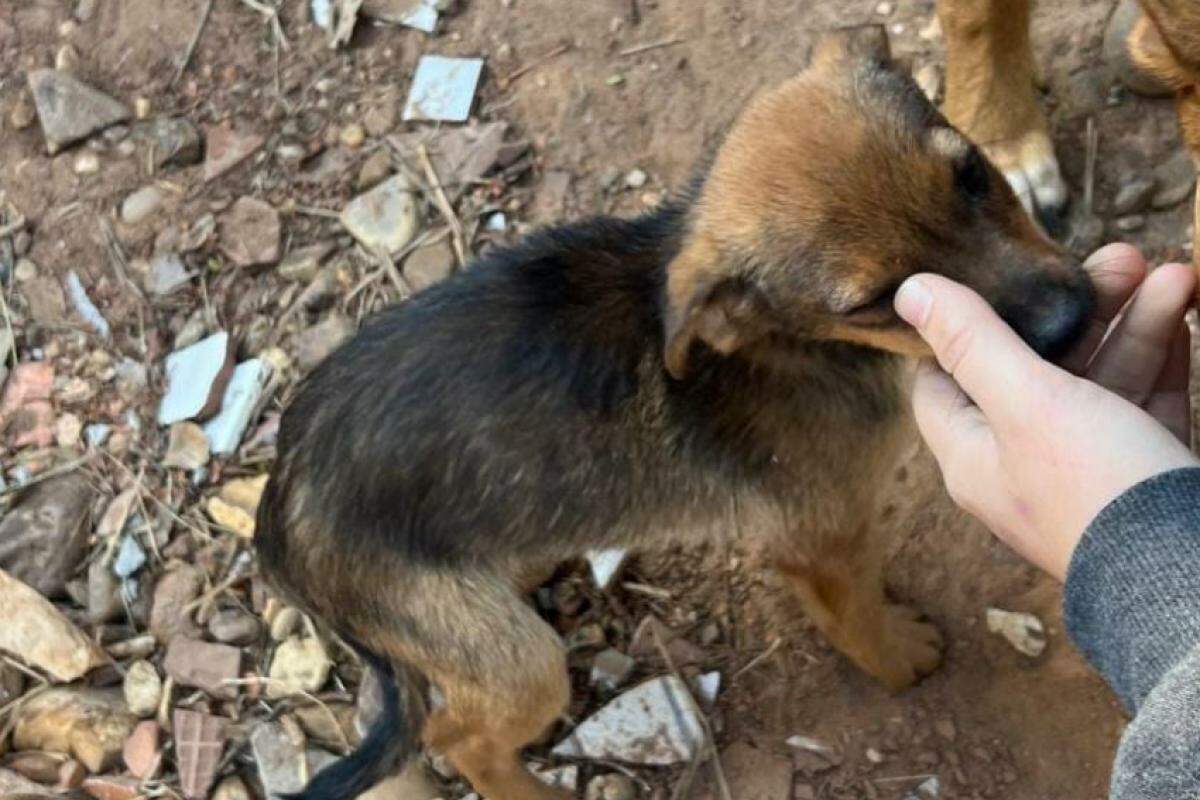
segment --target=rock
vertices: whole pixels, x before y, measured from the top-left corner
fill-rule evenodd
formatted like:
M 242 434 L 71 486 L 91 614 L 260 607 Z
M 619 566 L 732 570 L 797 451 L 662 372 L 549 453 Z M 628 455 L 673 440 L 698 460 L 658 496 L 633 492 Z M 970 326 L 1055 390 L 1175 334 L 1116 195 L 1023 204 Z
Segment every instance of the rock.
M 644 187 L 648 181 L 648 176 L 646 172 L 637 167 L 626 174 L 624 178 L 624 184 L 627 188 L 636 190 Z
M 35 485 L 20 496 L 17 503 L 0 522 L 0 568 L 46 597 L 52 598 L 61 596 L 68 581 L 86 553 L 89 530 L 89 515 L 94 493 L 88 480 L 81 473 L 71 473 Z M 78 442 L 79 431 L 76 426 L 73 439 Z
M 94 15 L 97 6 L 98 0 L 79 0 L 75 7 L 74 14 L 75 19 L 82 23 L 90 21 Z
M 57 420 L 55 428 L 55 442 L 62 449 L 72 448 L 78 445 L 83 426 L 82 422 L 76 414 L 66 413 Z M 0 549 L 3 545 L 3 537 L 0 533 Z
M 36 118 L 36 110 L 31 97 L 26 91 L 18 91 L 17 96 L 9 115 L 9 123 L 14 130 L 23 130 L 31 125 Z
M 276 268 L 276 272 L 285 279 L 306 284 L 310 283 L 316 276 L 323 262 L 336 249 L 336 244 L 332 239 L 298 249 L 288 254 Z
M 705 741 L 700 714 L 685 685 L 676 677 L 668 676 L 649 680 L 622 694 L 587 719 L 552 750 L 555 755 L 596 760 L 609 759 L 644 765 L 669 765 L 691 762 Z
M 237 267 L 244 267 L 275 263 L 280 257 L 281 224 L 278 212 L 268 203 L 249 196 L 243 196 L 237 200 L 229 210 L 221 216 L 218 222 L 220 249 Z
M 748 744 L 739 742 L 725 748 L 721 755 L 721 760 L 731 795 L 739 800 L 773 800 L 790 797 L 793 777 L 793 767 L 790 759 L 774 755 L 753 747 Z
M 114 776 L 92 776 L 83 781 L 82 788 L 96 800 L 135 800 L 141 796 L 140 787 L 140 781 L 134 778 Z
M 205 128 L 205 145 L 206 157 L 203 169 L 203 180 L 207 182 L 213 180 L 236 166 L 260 148 L 264 142 L 264 138 L 256 134 L 238 132 L 227 126 L 217 126 Z
M 6 431 L 12 447 L 17 448 L 31 444 L 40 447 L 48 447 L 54 442 L 54 415 L 49 400 L 54 381 L 54 369 L 50 364 L 43 362 L 26 362 L 16 366 L 4 384 L 4 391 L 0 399 L 0 431 Z
M 370 250 L 380 249 L 386 253 L 394 255 L 408 245 L 417 233 L 419 222 L 417 198 L 408 179 L 402 175 L 395 175 L 369 191 L 356 197 L 346 205 L 339 218 L 349 233 Z
M 1154 174 L 1158 188 L 1151 199 L 1151 206 L 1155 209 L 1163 209 L 1175 206 L 1187 199 L 1196 183 L 1196 170 L 1190 156 L 1184 148 L 1178 148 L 1172 156 L 1155 169 Z
M 210 458 L 209 443 L 203 428 L 192 422 L 185 421 L 176 423 L 170 427 L 167 450 L 162 462 L 164 467 L 177 468 L 190 471 L 207 465 Z
M 188 284 L 193 277 L 177 253 L 156 253 L 151 259 L 148 265 L 143 282 L 143 286 L 149 294 L 158 297 L 163 297 Z
M 918 86 L 929 101 L 936 105 L 939 101 L 942 89 L 942 73 L 937 64 L 929 63 L 918 69 L 913 76 Z
M 1148 206 L 1156 188 L 1155 181 L 1139 177 L 1121 181 L 1121 187 L 1117 192 L 1113 201 L 1111 210 L 1113 214 L 1120 216 L 1137 213 L 1145 210 Z
M 1117 219 L 1115 223 L 1117 230 L 1123 233 L 1131 233 L 1142 229 L 1146 223 L 1146 217 L 1141 214 L 1134 214 L 1132 215 L 1124 216 Z
M 937 800 L 940 795 L 940 784 L 938 776 L 931 776 L 918 785 L 915 789 L 904 796 L 901 800 Z
M 208 631 L 213 638 L 222 643 L 238 645 L 248 645 L 258 640 L 262 632 L 262 626 L 254 616 L 238 609 L 228 609 L 215 612 L 208 623 Z
M 676 668 L 703 662 L 707 656 L 704 652 L 671 629 L 655 616 L 647 615 L 639 624 L 630 640 L 629 653 L 636 658 L 661 658 L 660 644 L 666 650 Z
M 157 418 L 160 425 L 168 425 L 188 419 L 207 419 L 220 409 L 225 389 L 233 374 L 235 350 L 227 333 L 220 332 L 190 346 L 176 351 L 167 357 L 165 367 L 167 389 L 161 402 Z
M 43 671 L 59 682 L 73 681 L 98 666 L 108 663 L 108 659 L 91 640 L 81 632 L 60 612 L 34 589 L 0 569 L 0 608 L 4 609 L 5 624 L 0 625 L 0 650 L 16 656 L 26 664 Z
M 63 324 L 66 316 L 66 300 L 61 285 L 54 277 L 47 275 L 39 275 L 21 281 L 21 264 L 29 264 L 28 259 L 18 263 L 16 274 L 21 292 L 25 297 L 30 313 L 34 320 L 48 325 Z
M 302 620 L 302 614 L 296 609 L 289 606 L 284 606 L 270 619 L 270 637 L 277 642 L 281 642 L 285 640 L 300 627 Z M 360 686 L 360 692 L 365 690 Z
M 314 368 L 323 361 L 356 332 L 356 326 L 353 320 L 338 312 L 333 312 L 321 322 L 307 329 L 296 337 L 296 360 L 300 369 L 306 372 Z
M 207 797 L 219 767 L 228 733 L 228 721 L 223 718 L 190 710 L 175 709 L 173 717 L 175 751 L 183 796 L 189 800 L 202 800 Z
M 120 578 L 127 579 L 133 576 L 145 563 L 147 559 L 145 552 L 141 547 L 134 535 L 130 534 L 123 537 L 112 569 Z
M 585 800 L 636 800 L 637 796 L 636 788 L 633 782 L 628 776 L 618 773 L 610 773 L 603 775 L 598 775 L 589 782 L 585 794 Z
M 149 127 L 149 134 L 153 143 L 155 163 L 160 167 L 173 166 L 186 166 L 199 163 L 203 154 L 203 145 L 200 132 L 189 120 L 181 117 L 166 117 L 155 120 Z
M 295 742 L 289 735 L 284 725 L 278 722 L 266 722 L 257 726 L 250 735 L 250 745 L 263 786 L 267 794 L 275 796 L 299 792 L 305 787 L 309 776 L 303 744 Z
M 164 199 L 163 192 L 156 186 L 150 185 L 141 188 L 128 195 L 121 205 L 120 213 L 122 222 L 128 225 L 137 225 L 154 213 L 161 205 Z
M 254 797 L 247 788 L 242 780 L 237 775 L 232 775 L 222 780 L 218 785 L 212 795 L 212 800 L 254 800 Z
M 355 746 L 359 738 L 355 726 L 355 706 L 349 703 L 324 702 L 326 703 L 295 707 L 294 715 L 310 741 L 330 749 L 339 750 Z
M 365 140 L 366 133 L 362 125 L 358 123 L 351 123 L 342 128 L 339 135 L 339 140 L 341 144 L 349 148 L 354 149 L 361 147 Z
M 327 653 L 318 639 L 311 637 L 307 638 L 291 637 L 276 648 L 268 673 L 271 680 L 267 685 L 266 694 L 269 699 L 278 699 L 298 693 L 314 694 L 322 687 L 328 678 L 332 665 Z
M 140 660 L 131 664 L 127 670 L 123 684 L 123 695 L 128 708 L 136 716 L 144 718 L 151 717 L 157 712 L 162 696 L 162 682 L 155 667 L 147 661 Z
M 710 706 L 714 703 L 718 695 L 722 681 L 722 677 L 720 671 L 713 671 L 698 675 L 695 679 L 694 686 L 697 695 L 703 704 Z
M 221 699 L 234 699 L 237 695 L 237 687 L 232 682 L 239 677 L 241 655 L 239 650 L 228 645 L 208 643 L 183 636 L 176 636 L 170 641 L 163 665 L 164 671 L 181 686 L 201 689 L 213 697 Z
M 154 587 L 148 625 L 149 632 L 153 634 L 159 642 L 165 643 L 180 635 L 196 635 L 199 631 L 187 607 L 199 595 L 204 583 L 203 573 L 198 568 L 188 564 L 182 564 L 162 575 Z
M 125 743 L 123 750 L 123 760 L 130 773 L 136 778 L 145 779 L 153 776 L 157 771 L 162 759 L 162 752 L 159 746 L 160 728 L 157 722 L 149 719 L 137 724 Z
M 0 796 L 9 800 L 48 800 L 56 795 L 50 794 L 47 787 L 32 781 L 9 769 L 0 768 Z
M 227 455 L 235 452 L 254 414 L 259 410 L 258 405 L 272 372 L 270 364 L 264 359 L 254 358 L 237 365 L 225 391 L 219 413 L 203 426 L 213 455 Z
M 571 173 L 560 170 L 552 170 L 545 173 L 535 196 L 531 213 L 532 218 L 536 221 L 550 223 L 559 221 L 566 209 L 566 205 L 571 186 L 572 178 Z
M 793 750 L 792 764 L 803 774 L 809 778 L 832 770 L 842 762 L 841 756 L 834 748 L 819 740 L 807 736 L 793 735 L 786 740 L 786 744 Z
M 60 754 L 32 750 L 15 753 L 4 759 L 5 765 L 22 776 L 37 783 L 44 784 L 52 784 L 57 783 L 61 766 L 71 760 Z
M 97 625 L 113 621 L 119 617 L 123 609 L 120 591 L 120 582 L 104 559 L 96 559 L 89 565 L 87 577 L 86 597 L 87 618 L 90 623 Z
M 233 480 L 223 485 L 218 494 L 209 498 L 205 508 L 209 516 L 219 525 L 232 531 L 245 538 L 249 539 L 253 537 L 257 507 L 269 476 L 264 474 L 254 478 Z
M 363 162 L 357 177 L 355 185 L 357 190 L 364 191 L 378 184 L 392 173 L 391 157 L 387 150 L 382 148 L 377 150 Z
M 614 690 L 623 684 L 631 674 L 636 664 L 635 660 L 613 648 L 609 648 L 595 655 L 593 660 L 590 678 L 591 684 L 610 691 Z
M 83 175 L 89 175 L 97 173 L 100 169 L 100 162 L 99 155 L 95 152 L 91 150 L 85 150 L 76 156 L 73 162 L 73 169 L 76 174 Z
M 590 551 L 586 555 L 594 582 L 600 590 L 606 590 L 622 567 L 627 557 L 627 551 L 619 548 Z
M 1040 656 L 1045 649 L 1046 643 L 1044 628 L 1040 620 L 1034 615 L 1023 612 L 1014 612 L 990 607 L 986 612 L 986 623 L 989 631 L 1002 636 L 1017 650 L 1023 654 L 1035 658 Z
M 476 89 L 483 67 L 483 59 L 455 58 L 433 55 L 424 55 L 419 59 L 403 114 L 404 121 L 416 120 L 462 122 L 467 120 L 474 101 Z
M 49 153 L 54 154 L 63 147 L 80 140 L 99 130 L 128 119 L 130 115 L 129 109 L 118 101 L 63 72 L 47 69 L 39 69 L 28 72 L 28 84 L 34 100 Z
M 34 696 L 17 710 L 13 732 L 13 745 L 15 750 L 44 750 L 73 756 L 92 773 L 106 771 L 118 763 L 126 740 L 136 724 L 136 718 L 125 708 L 120 690 L 71 687 L 50 689 Z
M 444 279 L 453 271 L 455 264 L 455 257 L 449 242 L 444 239 L 418 247 L 404 262 L 403 271 L 405 279 L 416 293 Z
M 394 93 L 388 92 L 379 102 L 371 106 L 366 112 L 363 119 L 363 124 L 368 134 L 374 137 L 382 137 L 392 130 L 397 120 L 398 106 Z
M 1150 97 L 1166 97 L 1173 93 L 1171 88 L 1153 75 L 1140 69 L 1131 58 L 1127 43 L 1134 27 L 1142 13 L 1139 3 L 1135 0 L 1122 0 L 1109 18 L 1103 41 L 1104 62 L 1114 73 L 1121 83 L 1135 93 Z

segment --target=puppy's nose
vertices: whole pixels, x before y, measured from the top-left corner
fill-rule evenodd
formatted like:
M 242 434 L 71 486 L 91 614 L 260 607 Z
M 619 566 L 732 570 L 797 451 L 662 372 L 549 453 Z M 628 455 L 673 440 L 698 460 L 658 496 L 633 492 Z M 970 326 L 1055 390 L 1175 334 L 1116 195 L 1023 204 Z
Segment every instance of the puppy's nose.
M 1094 307 L 1094 295 L 1090 281 L 1081 273 L 1064 280 L 1042 275 L 1021 282 L 996 307 L 1000 315 L 1040 356 L 1052 360 L 1064 354 L 1079 338 L 1086 328 Z

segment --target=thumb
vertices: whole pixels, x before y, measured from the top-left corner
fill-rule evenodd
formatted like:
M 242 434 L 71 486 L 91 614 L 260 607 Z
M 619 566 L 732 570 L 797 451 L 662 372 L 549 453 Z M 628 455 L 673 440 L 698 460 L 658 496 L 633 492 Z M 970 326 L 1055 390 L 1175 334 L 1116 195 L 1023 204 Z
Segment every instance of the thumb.
M 895 308 L 900 317 L 913 326 L 929 346 L 941 366 L 989 419 L 1005 418 L 1019 413 L 1016 387 L 1030 386 L 1032 377 L 1045 364 L 999 317 L 987 302 L 972 290 L 943 277 L 930 274 L 919 274 L 908 279 L 902 284 L 895 297 Z

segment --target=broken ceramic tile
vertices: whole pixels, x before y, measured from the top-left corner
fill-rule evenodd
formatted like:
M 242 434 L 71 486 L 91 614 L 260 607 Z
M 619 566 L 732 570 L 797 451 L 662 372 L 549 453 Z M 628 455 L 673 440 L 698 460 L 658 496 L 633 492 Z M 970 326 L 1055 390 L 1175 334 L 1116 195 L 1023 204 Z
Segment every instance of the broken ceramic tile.
M 173 719 L 175 751 L 184 797 L 193 800 L 206 797 L 215 777 L 221 758 L 227 734 L 228 721 L 223 718 L 190 710 L 175 709 Z
M 167 388 L 159 408 L 158 423 L 164 426 L 188 419 L 209 417 L 221 407 L 221 401 L 233 370 L 234 349 L 226 332 L 220 332 L 168 356 L 165 365 Z
M 718 670 L 698 675 L 694 681 L 694 686 L 698 697 L 704 704 L 710 706 L 715 702 L 721 686 L 722 676 Z
M 252 359 L 237 365 L 225 391 L 219 413 L 203 426 L 208 439 L 211 453 L 215 455 L 228 455 L 236 450 L 255 412 L 271 374 L 271 367 L 263 359 Z
M 67 73 L 50 69 L 38 69 L 29 72 L 27 77 L 49 153 L 53 154 L 63 147 L 86 137 L 92 133 L 127 119 L 131 116 L 129 109 L 113 98 L 79 81 Z
M 647 681 L 620 695 L 586 720 L 552 750 L 554 755 L 599 760 L 608 759 L 644 765 L 668 765 L 691 762 L 705 741 L 699 710 L 683 682 L 675 676 L 665 676 Z
M 111 332 L 109 324 L 89 297 L 76 271 L 70 270 L 66 278 L 67 293 L 76 311 L 89 327 L 104 339 L 110 338 Z
M 483 65 L 483 59 L 455 58 L 432 55 L 426 55 L 421 57 L 414 75 L 411 89 L 403 114 L 404 121 L 418 120 L 460 122 L 466 121 L 470 114 Z
M 627 556 L 627 551 L 620 548 L 607 549 L 590 551 L 586 556 L 594 582 L 599 589 L 606 590 L 624 563 Z

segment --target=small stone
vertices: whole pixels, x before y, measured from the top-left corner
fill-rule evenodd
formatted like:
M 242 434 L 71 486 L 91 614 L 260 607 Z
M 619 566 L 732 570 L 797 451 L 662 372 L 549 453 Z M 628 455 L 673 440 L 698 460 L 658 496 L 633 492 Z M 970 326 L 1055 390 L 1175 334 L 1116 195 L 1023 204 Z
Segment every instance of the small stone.
M 82 788 L 96 800 L 134 800 L 140 796 L 140 781 L 136 778 L 113 776 L 93 776 L 85 779 L 82 784 Z
M 220 782 L 212 795 L 212 800 L 254 800 L 254 796 L 250 793 L 245 784 L 240 778 L 235 775 L 227 777 Z
M 145 97 L 136 97 L 134 103 L 134 115 L 137 120 L 144 120 L 150 116 L 152 109 L 151 101 Z
M 419 217 L 417 200 L 409 180 L 402 175 L 395 175 L 367 192 L 356 197 L 347 204 L 340 217 L 343 227 L 369 250 L 379 249 L 393 255 L 409 244 L 416 234 L 419 224 Z
M 637 795 L 635 786 L 632 780 L 625 775 L 618 773 L 610 773 L 603 775 L 598 775 L 589 782 L 585 794 L 585 800 L 636 800 Z
M 891 0 L 883 0 L 876 5 L 875 10 L 876 15 L 883 17 L 889 16 L 894 12 L 895 7 Z
M 940 68 L 935 64 L 930 63 L 919 68 L 914 75 L 914 79 L 922 92 L 931 103 L 936 105 L 939 101 L 942 89 L 942 74 Z
M 590 680 L 591 684 L 610 691 L 619 687 L 628 679 L 636 664 L 635 660 L 613 648 L 609 648 L 597 654 L 593 659 Z
M 303 331 L 296 339 L 296 360 L 300 369 L 306 372 L 314 368 L 323 361 L 354 334 L 357 328 L 353 320 L 340 313 L 335 312 L 326 317 L 323 321 Z
M 1168 160 L 1162 163 L 1155 169 L 1154 174 L 1158 188 L 1151 199 L 1151 206 L 1155 209 L 1163 209 L 1175 206 L 1187 199 L 1196 183 L 1196 169 L 1186 149 L 1180 147 Z
M 234 699 L 237 695 L 237 687 L 232 682 L 239 677 L 241 654 L 238 649 L 227 645 L 209 643 L 177 635 L 170 641 L 163 665 L 164 669 L 180 686 L 198 688 L 219 699 Z
M 189 419 L 206 419 L 220 409 L 223 394 L 234 370 L 234 350 L 228 333 L 220 332 L 184 349 L 178 350 L 167 357 L 165 366 L 167 389 L 159 408 L 158 422 L 161 426 Z
M 986 612 L 986 623 L 989 631 L 1002 636 L 1019 652 L 1033 658 L 1040 656 L 1046 647 L 1045 631 L 1041 621 L 1034 615 L 1023 612 L 1014 612 L 990 607 Z
M 624 178 L 624 183 L 627 188 L 635 190 L 643 188 L 648 183 L 648 176 L 646 172 L 637 167 L 626 174 Z
M 269 671 L 270 681 L 267 686 L 266 694 L 269 699 L 278 699 L 298 693 L 312 694 L 320 690 L 328 678 L 332 664 L 322 644 L 315 638 L 292 637 L 278 646 L 272 659 Z
M 404 277 L 416 293 L 444 279 L 453 271 L 455 263 L 454 253 L 446 239 L 420 246 L 404 260 L 403 271 Z
M 82 23 L 90 21 L 94 15 L 97 6 L 98 0 L 78 0 L 74 12 L 75 19 Z
M 203 169 L 203 180 L 207 182 L 213 180 L 236 166 L 260 148 L 264 142 L 264 138 L 258 135 L 238 132 L 227 126 L 206 127 L 205 136 L 205 149 L 206 157 Z
M 61 596 L 68 581 L 87 552 L 89 512 L 95 493 L 86 479 L 78 474 L 69 474 L 37 484 L 21 497 L 20 501 L 0 521 L 0 568 L 42 595 L 52 598 Z M 58 433 L 65 436 L 74 433 L 73 442 L 79 441 L 78 418 L 74 418 L 70 431 L 64 431 L 61 419 Z M 64 415 L 63 420 L 74 416 Z
M 947 741 L 951 742 L 955 741 L 957 734 L 957 729 L 952 719 L 941 719 L 936 721 L 934 727 L 936 732 L 939 736 Z
M 87 618 L 90 623 L 97 625 L 113 621 L 119 617 L 123 609 L 121 597 L 121 582 L 103 559 L 96 559 L 89 566 L 87 575 L 86 596 Z
M 155 667 L 147 661 L 140 660 L 131 664 L 127 670 L 123 684 L 123 696 L 130 711 L 137 716 L 144 718 L 151 717 L 157 712 L 162 696 L 162 681 Z
M 319 243 L 301 248 L 291 252 L 283 259 L 276 269 L 277 273 L 285 279 L 307 284 L 315 278 L 320 267 L 324 261 L 336 247 L 336 242 L 327 240 Z
M 153 185 L 149 185 L 137 190 L 126 197 L 121 206 L 120 213 L 122 221 L 129 225 L 136 225 L 148 218 L 160 207 L 164 198 L 162 191 Z
M 1123 233 L 1128 233 L 1140 230 L 1146 225 L 1146 217 L 1141 214 L 1134 214 L 1132 215 L 1124 216 L 1117 219 L 1115 223 L 1117 230 Z
M 280 609 L 270 621 L 270 637 L 277 642 L 282 642 L 298 629 L 302 621 L 302 616 L 298 610 L 288 605 Z
M 356 188 L 360 191 L 364 191 L 378 184 L 390 175 L 392 171 L 391 157 L 387 150 L 381 148 L 377 150 L 362 164 L 356 180 Z
M 868 747 L 865 752 L 866 757 L 869 762 L 876 765 L 884 763 L 885 757 L 878 750 L 872 747 Z
M 394 127 L 397 117 L 397 104 L 394 97 L 388 97 L 379 103 L 370 107 L 364 116 L 363 123 L 367 133 L 374 137 L 380 137 L 385 135 Z
M 697 696 L 705 705 L 710 706 L 715 702 L 721 686 L 722 678 L 720 671 L 712 671 L 697 676 L 694 683 Z
M 203 144 L 200 133 L 196 126 L 183 117 L 166 117 L 155 120 L 150 127 L 150 133 L 153 142 L 155 163 L 160 167 L 171 166 L 186 166 L 199 163 L 203 154 Z
M 112 426 L 104 423 L 95 423 L 85 427 L 84 432 L 84 437 L 88 446 L 92 448 L 97 448 L 103 446 L 108 439 L 112 431 Z
M 236 266 L 243 267 L 275 263 L 280 257 L 281 225 L 279 214 L 269 203 L 244 195 L 219 219 L 218 226 L 221 250 Z
M 175 751 L 183 796 L 189 800 L 202 800 L 207 797 L 219 767 L 228 733 L 228 721 L 220 717 L 185 709 L 175 709 L 173 717 Z
M 163 466 L 191 471 L 207 465 L 210 455 L 208 439 L 202 427 L 192 422 L 185 421 L 176 423 L 170 427 L 167 450 L 162 462 Z
M 205 505 L 205 510 L 216 524 L 234 532 L 246 539 L 253 539 L 257 507 L 268 478 L 265 474 L 253 479 L 240 479 L 229 482 L 223 486 L 218 494 L 209 498 Z
M 593 760 L 614 760 L 647 765 L 668 765 L 690 762 L 703 744 L 704 738 L 699 711 L 685 685 L 675 675 L 649 680 L 620 695 L 586 720 L 552 750 L 555 755 Z
M 80 140 L 97 131 L 130 118 L 129 109 L 109 96 L 79 81 L 65 72 L 47 69 L 39 69 L 28 72 L 28 82 L 41 124 L 48 151 L 53 154 L 65 146 Z
M 940 783 L 939 779 L 936 775 L 928 778 L 921 783 L 911 792 L 905 795 L 902 800 L 937 800 L 940 795 Z
M 0 608 L 4 608 L 5 624 L 0 625 L 0 650 L 18 657 L 26 664 L 46 672 L 59 682 L 70 682 L 82 676 L 94 668 L 108 662 L 104 653 L 54 606 L 33 588 L 0 570 Z
M 84 175 L 96 174 L 100 168 L 100 160 L 98 154 L 90 150 L 84 150 L 75 157 L 73 164 L 73 169 L 77 174 Z
M 160 728 L 157 722 L 149 719 L 137 724 L 125 743 L 123 750 L 123 760 L 130 773 L 135 777 L 143 780 L 153 776 L 161 763 L 162 753 L 159 746 Z
M 355 706 L 349 703 L 323 702 L 325 703 L 300 706 L 294 710 L 295 716 L 310 741 L 332 749 L 340 749 L 356 742 L 357 733 L 354 726 Z
M 278 722 L 265 722 L 258 725 L 250 735 L 250 745 L 263 787 L 268 795 L 276 796 L 294 793 L 303 790 L 309 778 L 305 753 L 302 743 L 297 743 L 288 733 L 284 725 Z
M 919 29 L 918 35 L 922 40 L 929 41 L 933 41 L 941 38 L 943 34 L 940 19 L 935 13 L 926 24 Z
M 124 579 L 132 577 L 146 563 L 147 557 L 144 551 L 133 534 L 123 536 L 113 566 L 113 570 L 116 575 Z
M 165 643 L 180 635 L 196 635 L 199 631 L 187 607 L 199 595 L 204 581 L 202 572 L 190 564 L 182 564 L 161 576 L 154 588 L 148 626 L 150 632 L 161 642 Z
M 107 771 L 119 761 L 126 740 L 136 724 L 136 718 L 126 710 L 119 690 L 73 687 L 49 688 L 17 708 L 13 733 L 13 745 L 15 750 L 42 750 L 70 755 L 77 759 L 92 773 Z
M 627 551 L 619 548 L 589 551 L 586 556 L 595 585 L 602 590 L 608 589 L 627 558 Z
M 354 149 L 361 147 L 365 140 L 365 131 L 362 125 L 357 123 L 351 123 L 342 128 L 339 137 L 340 142 L 345 146 Z
M 186 285 L 190 282 L 192 275 L 184 264 L 178 253 L 170 252 L 154 254 L 147 266 L 143 284 L 147 292 L 157 297 L 165 296 Z
M 75 47 L 68 43 L 60 46 L 55 55 L 55 69 L 63 74 L 73 74 L 77 72 L 79 64 L 79 54 Z
M 793 776 L 793 766 L 791 760 L 739 742 L 731 745 L 722 751 L 721 760 L 731 796 L 743 800 L 787 800 L 791 791 Z
M 29 127 L 36 118 L 36 111 L 32 99 L 26 91 L 19 91 L 9 116 L 9 123 L 14 130 L 22 130 Z
M 1148 207 L 1156 187 L 1155 183 L 1152 179 L 1139 178 L 1124 180 L 1113 201 L 1111 212 L 1119 216 L 1134 214 L 1144 211 Z
M 237 645 L 248 645 L 258 640 L 262 632 L 262 626 L 254 616 L 238 609 L 227 609 L 216 612 L 209 621 L 208 630 L 211 636 L 219 642 Z

